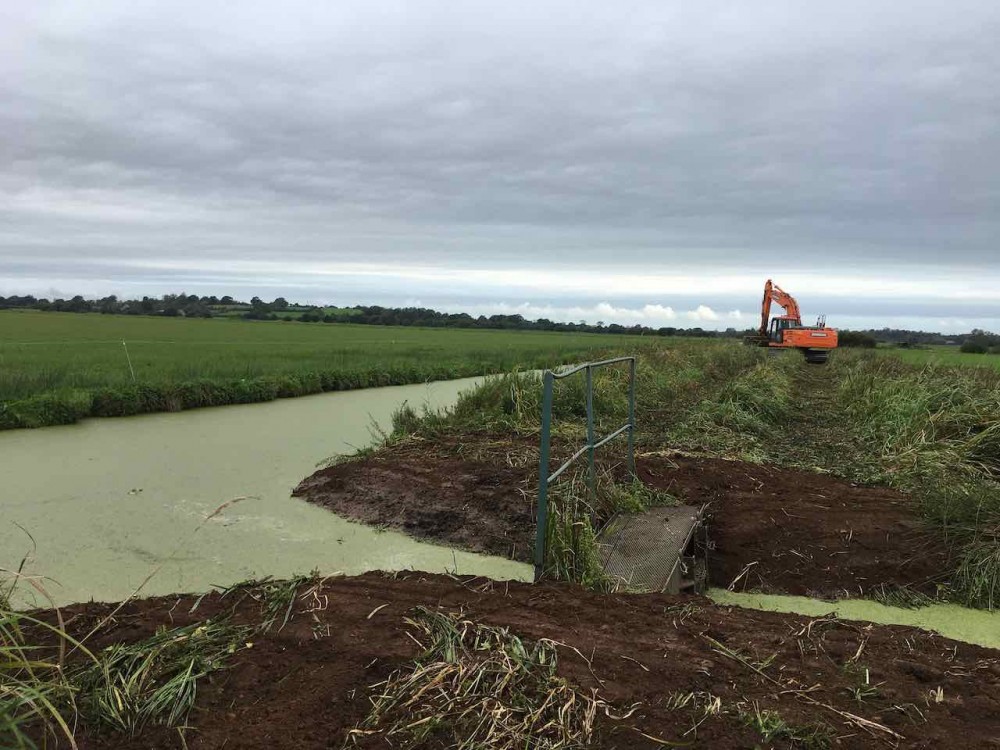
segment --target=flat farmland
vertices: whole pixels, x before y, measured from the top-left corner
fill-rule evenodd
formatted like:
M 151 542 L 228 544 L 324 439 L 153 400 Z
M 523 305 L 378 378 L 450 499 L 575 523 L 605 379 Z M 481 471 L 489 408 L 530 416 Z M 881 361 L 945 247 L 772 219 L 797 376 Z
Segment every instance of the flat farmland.
M 0 311 L 0 426 L 23 427 L 70 422 L 83 416 L 108 416 L 257 401 L 324 391 L 419 382 L 554 365 L 575 359 L 594 351 L 639 346 L 651 340 L 643 337 L 530 331 L 366 326 L 362 325 L 152 317 Z
M 1000 369 L 1000 354 L 978 354 L 961 352 L 957 344 L 948 346 L 932 346 L 925 349 L 905 349 L 891 348 L 879 349 L 880 353 L 895 356 L 910 364 L 918 365 L 931 364 L 954 366 L 990 367 L 996 369 Z

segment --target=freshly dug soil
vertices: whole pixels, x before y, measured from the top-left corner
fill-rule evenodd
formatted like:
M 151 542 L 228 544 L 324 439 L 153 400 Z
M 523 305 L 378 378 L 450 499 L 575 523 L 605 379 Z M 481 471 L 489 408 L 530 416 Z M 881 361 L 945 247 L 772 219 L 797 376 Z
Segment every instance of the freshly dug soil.
M 879 586 L 905 586 L 933 594 L 935 581 L 946 572 L 946 551 L 941 543 L 924 532 L 913 500 L 898 492 L 882 487 L 859 486 L 825 474 L 727 460 L 681 457 L 650 457 L 638 463 L 639 478 L 692 504 L 708 503 L 709 579 L 716 586 L 761 591 L 828 598 L 866 596 Z
M 637 706 L 627 721 L 599 720 L 598 748 L 663 748 L 640 733 L 703 748 L 794 747 L 786 736 L 766 740 L 746 722 L 755 711 L 775 711 L 790 728 L 826 724 L 836 748 L 901 747 L 1000 747 L 1000 653 L 904 627 L 867 625 L 715 606 L 704 598 L 661 595 L 601 596 L 568 585 L 503 583 L 420 574 L 366 576 L 328 579 L 311 590 L 303 584 L 289 624 L 259 637 L 232 657 L 231 667 L 202 682 L 184 741 L 190 750 L 254 748 L 301 750 L 342 747 L 347 732 L 367 715 L 371 687 L 414 658 L 418 650 L 402 619 L 415 606 L 440 607 L 480 623 L 507 626 L 522 637 L 552 639 L 560 644 L 559 675 L 620 707 Z M 159 625 L 176 626 L 231 612 L 238 622 L 261 622 L 260 603 L 232 594 L 205 596 L 192 615 L 193 595 L 130 602 L 90 647 L 148 637 Z M 82 730 L 79 745 L 86 750 L 182 747 L 177 730 L 150 729 L 135 739 L 88 733 Z M 112 607 L 88 603 L 63 610 L 71 633 L 83 634 Z M 677 707 L 689 693 L 699 693 L 698 706 L 718 698 L 717 711 L 706 713 L 690 704 Z M 880 724 L 902 736 L 896 738 L 875 727 L 863 728 L 847 714 Z M 389 747 L 383 736 L 360 738 L 361 748 Z M 855 690 L 867 684 L 873 688 L 859 701 Z M 437 740 L 421 747 L 446 747 Z
M 734 461 L 677 455 L 644 455 L 636 461 L 640 479 L 694 505 L 708 504 L 709 578 L 711 585 L 763 591 L 826 597 L 863 596 L 876 587 L 910 586 L 933 594 L 934 580 L 946 569 L 944 547 L 920 532 L 920 519 L 911 500 L 897 491 L 858 485 L 828 475 Z M 512 454 L 499 445 L 462 455 L 425 444 L 404 444 L 318 471 L 298 485 L 294 494 L 345 517 L 398 529 L 411 535 L 530 563 L 535 531 L 536 466 L 531 462 L 504 460 Z
M 472 455 L 456 455 L 456 446 L 440 443 L 433 445 L 420 441 L 404 443 L 357 460 L 350 460 L 319 470 L 298 485 L 292 493 L 342 516 L 375 526 L 387 526 L 417 537 L 525 562 L 531 561 L 535 533 L 534 500 L 536 495 L 537 467 L 518 462 L 502 463 L 507 454 L 501 445 L 483 453 L 491 457 L 489 461 Z

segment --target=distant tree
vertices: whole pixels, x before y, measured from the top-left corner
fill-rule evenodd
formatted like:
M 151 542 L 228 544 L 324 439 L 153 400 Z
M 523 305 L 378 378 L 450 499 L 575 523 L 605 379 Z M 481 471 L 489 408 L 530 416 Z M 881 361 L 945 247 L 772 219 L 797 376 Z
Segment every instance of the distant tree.
M 845 330 L 838 333 L 838 342 L 840 347 L 875 348 L 877 345 L 877 340 L 871 335 L 861 332 Z
M 114 295 L 110 295 L 99 300 L 97 306 L 98 311 L 103 314 L 111 314 L 119 312 L 120 308 L 120 305 L 116 296 Z
M 988 350 L 988 346 L 977 340 L 969 340 L 961 344 L 960 351 L 964 353 L 977 354 L 985 354 Z
M 230 305 L 234 304 L 234 298 L 228 295 L 224 295 L 220 300 L 220 304 L 225 305 Z
M 271 309 L 276 310 L 284 310 L 288 308 L 289 304 L 284 297 L 277 297 L 270 305 Z

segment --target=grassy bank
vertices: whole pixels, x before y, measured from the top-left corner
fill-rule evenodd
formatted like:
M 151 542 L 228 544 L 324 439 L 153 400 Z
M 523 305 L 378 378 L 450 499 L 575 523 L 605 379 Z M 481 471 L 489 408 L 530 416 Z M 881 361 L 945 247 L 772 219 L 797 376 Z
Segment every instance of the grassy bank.
M 627 345 L 634 348 L 648 342 L 637 337 L 511 331 L 430 329 L 191 319 L 0 311 L 0 429 L 71 423 L 87 416 L 115 416 L 262 401 L 321 392 L 413 383 L 540 367 L 575 360 L 595 350 Z
M 637 387 L 637 451 L 653 453 L 676 450 L 829 473 L 859 482 L 893 486 L 917 498 L 927 528 L 946 544 L 950 556 L 941 578 L 940 595 L 970 606 L 993 608 L 1000 602 L 1000 406 L 1000 373 L 978 368 L 915 367 L 882 355 L 841 352 L 827 368 L 809 366 L 793 355 L 774 357 L 747 347 L 702 345 L 643 351 L 640 358 Z M 418 439 L 424 450 L 456 450 L 459 457 L 487 460 L 501 450 L 510 465 L 529 466 L 537 464 L 541 384 L 535 375 L 495 377 L 462 398 L 449 413 L 418 415 L 408 408 L 399 413 L 389 442 Z M 613 514 L 671 500 L 642 495 L 623 471 L 624 440 L 600 449 L 603 471 L 593 494 L 582 474 L 569 472 L 553 486 L 551 497 L 548 574 L 554 578 L 579 582 L 599 589 L 605 586 L 596 557 L 596 533 Z M 553 467 L 585 443 L 585 395 L 583 377 L 558 382 L 554 396 Z M 608 434 L 627 421 L 627 379 L 624 369 L 608 369 L 595 374 L 595 408 L 598 434 Z
M 735 455 L 761 460 L 767 457 L 768 435 L 790 412 L 791 371 L 801 363 L 798 359 L 768 357 L 765 351 L 731 344 L 687 344 L 641 351 L 636 382 L 637 452 L 680 448 L 719 455 Z M 537 466 L 542 390 L 538 374 L 512 374 L 489 379 L 479 387 L 461 395 L 455 407 L 443 413 L 427 412 L 419 414 L 407 406 L 397 412 L 382 446 L 365 451 L 365 455 L 415 440 L 427 450 L 453 451 L 464 460 L 488 459 L 501 451 L 510 466 Z M 548 514 L 546 577 L 571 581 L 605 591 L 613 585 L 602 572 L 596 546 L 597 533 L 616 513 L 676 502 L 670 495 L 648 489 L 628 475 L 625 464 L 625 441 L 624 437 L 598 450 L 599 469 L 593 490 L 589 485 L 584 458 L 552 485 Z M 558 381 L 554 390 L 552 435 L 553 469 L 586 442 L 586 393 L 583 375 Z M 619 366 L 594 371 L 595 428 L 599 435 L 608 434 L 628 422 L 628 368 Z
M 950 581 L 951 594 L 969 605 L 992 608 L 1000 605 L 1000 474 L 1000 373 L 991 370 L 930 365 L 915 367 L 890 359 L 870 355 L 841 358 L 836 365 L 839 382 L 838 401 L 843 412 L 848 415 L 858 436 L 878 459 L 882 470 L 879 480 L 908 491 L 920 499 L 926 519 L 945 536 L 952 554 L 954 571 Z

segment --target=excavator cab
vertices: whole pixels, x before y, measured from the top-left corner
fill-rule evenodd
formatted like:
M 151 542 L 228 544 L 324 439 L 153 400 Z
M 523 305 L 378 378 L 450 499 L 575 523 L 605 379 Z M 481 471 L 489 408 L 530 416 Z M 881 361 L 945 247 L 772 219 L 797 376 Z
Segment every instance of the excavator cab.
M 788 329 L 801 327 L 801 324 L 793 318 L 781 316 L 777 316 L 771 319 L 769 338 L 776 343 L 782 343 L 784 339 L 784 332 Z

